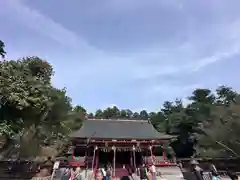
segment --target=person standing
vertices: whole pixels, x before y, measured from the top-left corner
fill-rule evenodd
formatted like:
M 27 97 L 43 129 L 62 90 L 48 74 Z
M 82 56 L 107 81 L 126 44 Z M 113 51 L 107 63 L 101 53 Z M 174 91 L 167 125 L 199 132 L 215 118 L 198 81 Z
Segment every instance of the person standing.
M 142 165 L 139 170 L 140 172 L 140 179 L 143 180 L 147 180 L 148 179 L 147 170 L 147 169 L 145 165 L 146 164 L 142 164 Z
M 95 179 L 98 180 L 103 180 L 103 177 L 102 172 L 98 171 L 96 174 Z
M 109 166 L 108 169 L 106 171 L 106 180 L 111 180 L 111 176 L 112 172 L 111 174 L 111 168 Z
M 82 171 L 80 167 L 77 167 L 74 173 L 74 180 L 83 180 L 84 179 L 82 173 Z
M 232 180 L 238 180 L 238 176 L 237 176 L 236 172 L 235 172 L 231 170 L 227 169 L 227 173 L 228 175 L 231 179 Z
M 148 167 L 147 175 L 147 179 L 149 180 L 153 180 L 152 173 L 151 166 Z
M 62 178 L 60 179 L 65 180 L 69 180 L 71 177 L 72 172 L 70 168 L 71 167 L 66 167 L 64 170 L 63 175 L 62 173 Z
M 152 176 L 152 180 L 157 180 L 156 175 L 156 168 L 154 164 L 152 164 L 150 169 L 151 171 Z
M 105 170 L 105 168 L 101 168 L 101 172 L 104 180 L 106 180 L 106 176 L 107 174 Z
M 197 180 L 204 180 L 203 177 L 203 171 L 198 165 L 200 164 L 195 160 L 193 160 L 190 162 L 191 166 L 191 170 L 192 172 L 195 176 Z
M 211 175 L 213 180 L 217 180 L 220 179 L 219 173 L 218 172 L 214 164 L 210 164 L 210 169 Z

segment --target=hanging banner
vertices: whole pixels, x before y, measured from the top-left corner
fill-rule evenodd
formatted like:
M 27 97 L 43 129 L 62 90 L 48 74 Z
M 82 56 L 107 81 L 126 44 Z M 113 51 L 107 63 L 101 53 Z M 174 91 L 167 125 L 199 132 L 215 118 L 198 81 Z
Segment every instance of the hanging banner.
M 60 162 L 58 161 L 56 161 L 53 166 L 54 171 L 55 170 L 59 168 Z
M 116 148 L 116 152 L 126 152 L 133 151 L 133 148 L 131 147 L 114 147 Z M 112 147 L 98 147 L 99 150 L 105 152 L 109 152 L 113 151 Z M 134 151 L 136 152 L 140 152 L 143 150 L 139 147 L 135 147 Z
M 74 147 L 73 146 L 69 146 L 67 150 L 67 154 L 72 154 L 74 150 Z

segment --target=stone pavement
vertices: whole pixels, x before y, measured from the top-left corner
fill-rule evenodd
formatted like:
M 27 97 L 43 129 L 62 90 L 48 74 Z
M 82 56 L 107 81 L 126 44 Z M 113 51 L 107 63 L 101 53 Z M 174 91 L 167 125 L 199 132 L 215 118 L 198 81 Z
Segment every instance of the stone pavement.
M 157 180 L 183 180 L 184 178 L 180 170 L 176 168 L 162 168 L 157 170 L 161 170 L 160 173 L 161 171 L 161 176 L 157 176 Z M 92 171 L 87 171 L 87 174 L 84 170 L 82 173 L 84 178 L 86 174 L 86 178 L 83 180 L 94 180 Z M 132 175 L 133 179 L 134 180 L 140 180 L 140 177 L 135 174 Z M 221 177 L 221 180 L 230 180 L 230 178 L 228 177 Z M 120 180 L 120 178 L 115 178 L 112 180 Z

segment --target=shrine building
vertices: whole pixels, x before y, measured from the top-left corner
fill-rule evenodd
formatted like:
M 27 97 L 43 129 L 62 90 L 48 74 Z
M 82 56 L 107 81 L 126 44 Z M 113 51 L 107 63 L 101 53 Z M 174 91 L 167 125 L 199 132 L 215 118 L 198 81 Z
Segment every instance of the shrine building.
M 72 164 L 83 166 L 88 169 L 96 170 L 103 167 L 107 164 L 111 164 L 113 170 L 113 174 L 116 175 L 118 170 L 126 166 L 134 167 L 134 169 L 138 168 L 142 164 L 149 164 L 154 163 L 156 167 L 159 166 L 169 166 L 172 164 L 170 160 L 168 160 L 163 148 L 164 144 L 169 142 L 172 136 L 158 132 L 148 120 L 131 120 L 109 119 L 88 119 L 83 122 L 82 128 L 70 135 L 73 150 L 72 151 L 72 155 L 73 159 Z

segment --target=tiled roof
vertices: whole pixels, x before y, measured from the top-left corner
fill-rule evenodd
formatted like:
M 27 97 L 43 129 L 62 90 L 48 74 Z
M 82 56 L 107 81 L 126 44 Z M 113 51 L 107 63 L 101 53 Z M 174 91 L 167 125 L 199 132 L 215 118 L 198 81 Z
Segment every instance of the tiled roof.
M 110 139 L 140 139 L 144 140 L 159 139 L 170 139 L 171 137 L 172 136 L 156 131 L 155 129 L 149 121 L 137 120 L 129 120 L 109 119 L 91 119 L 84 121 L 83 125 L 82 125 L 81 129 L 71 134 L 70 137 L 75 138 L 89 138 Z

